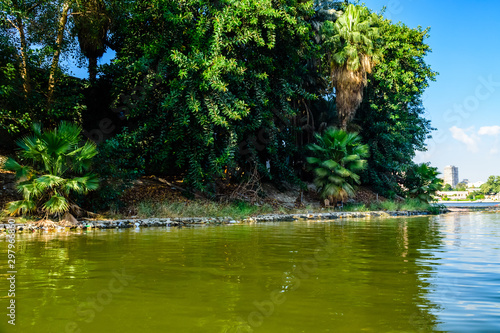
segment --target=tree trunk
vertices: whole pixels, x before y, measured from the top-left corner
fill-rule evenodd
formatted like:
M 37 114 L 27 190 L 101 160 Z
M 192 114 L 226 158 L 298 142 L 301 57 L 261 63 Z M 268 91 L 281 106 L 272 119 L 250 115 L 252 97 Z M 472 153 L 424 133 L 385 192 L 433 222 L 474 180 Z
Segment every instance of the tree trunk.
M 56 72 L 59 66 L 59 61 L 63 40 L 65 28 L 67 22 L 68 14 L 71 3 L 71 0 L 64 3 L 58 27 L 58 31 L 56 43 L 56 49 L 54 53 L 50 70 L 48 89 L 48 108 L 50 108 L 53 103 L 54 94 L 55 88 L 55 78 Z
M 10 20 L 8 20 L 12 27 L 16 29 L 19 34 L 21 47 L 20 48 L 21 57 L 20 62 L 20 72 L 23 82 L 23 90 L 26 99 L 30 91 L 31 91 L 31 87 L 30 78 L 28 70 L 28 56 L 27 52 L 28 48 L 25 32 L 24 24 L 21 15 L 16 15 L 15 23 Z
M 90 57 L 89 60 L 89 66 L 88 70 L 89 74 L 89 80 L 91 83 L 95 83 L 97 74 L 97 58 L 95 57 Z
M 24 30 L 24 26 L 21 18 L 18 16 L 18 23 L 20 36 L 21 48 L 21 74 L 23 81 L 23 88 L 26 98 L 31 90 L 30 78 L 28 70 L 28 59 L 27 48 L 28 50 L 26 38 Z

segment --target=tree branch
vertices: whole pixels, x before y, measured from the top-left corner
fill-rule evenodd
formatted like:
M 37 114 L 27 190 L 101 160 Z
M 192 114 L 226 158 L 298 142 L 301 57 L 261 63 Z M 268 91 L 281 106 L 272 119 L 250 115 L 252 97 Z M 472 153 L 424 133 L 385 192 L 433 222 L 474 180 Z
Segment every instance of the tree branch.
M 28 11 L 25 12 L 29 13 L 35 9 L 39 6 L 40 6 L 41 3 L 39 2 L 33 5 L 33 6 L 26 10 Z
M 7 22 L 9 22 L 12 26 L 14 28 L 19 31 L 19 29 L 10 19 L 6 18 Z

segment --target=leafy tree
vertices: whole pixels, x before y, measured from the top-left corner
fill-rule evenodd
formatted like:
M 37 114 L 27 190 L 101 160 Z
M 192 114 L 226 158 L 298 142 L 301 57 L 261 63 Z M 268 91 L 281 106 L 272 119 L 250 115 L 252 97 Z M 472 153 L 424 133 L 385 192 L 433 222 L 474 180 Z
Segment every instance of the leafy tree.
M 464 183 L 458 183 L 455 188 L 456 191 L 466 191 L 467 189 L 467 185 Z
M 3 24 L 3 33 L 16 34 L 18 35 L 20 57 L 19 68 L 23 82 L 23 89 L 26 99 L 31 89 L 31 81 L 28 68 L 29 59 L 29 37 L 27 29 L 27 21 L 34 20 L 37 15 L 37 10 L 42 1 L 21 1 L 5 0 L 0 3 L 0 19 Z M 12 28 L 14 32 L 9 31 Z
M 30 118 L 28 114 L 22 110 L 24 102 L 23 81 L 18 75 L 17 69 L 15 65 L 17 52 L 15 46 L 6 35 L 0 35 L 0 132 L 16 133 L 20 131 L 25 127 L 29 126 L 28 122 Z
M 358 127 L 364 142 L 369 145 L 371 154 L 368 160 L 369 166 L 363 174 L 363 183 L 371 185 L 378 192 L 387 197 L 392 197 L 397 194 L 404 197 L 405 193 L 400 185 L 405 181 L 404 176 L 407 170 L 413 167 L 415 151 L 425 151 L 425 142 L 433 128 L 428 120 L 423 117 L 425 111 L 422 105 L 422 96 L 430 81 L 434 81 L 436 74 L 425 61 L 425 56 L 431 51 L 425 40 L 428 36 L 428 29 L 417 28 L 413 29 L 400 23 L 394 24 L 388 20 L 381 20 L 380 34 L 384 42 L 382 51 L 384 60 L 375 67 L 372 73 L 368 78 L 368 85 L 365 90 L 364 100 L 358 111 L 354 120 L 354 127 Z
M 467 199 L 472 200 L 480 200 L 485 198 L 485 196 L 478 191 L 474 191 L 474 192 L 468 194 Z
M 488 178 L 487 182 L 480 186 L 480 192 L 485 195 L 489 195 L 496 194 L 500 192 L 500 176 L 493 176 L 493 175 Z
M 67 23 L 71 13 L 70 9 L 74 0 L 59 0 L 55 1 L 37 0 L 20 1 L 16 0 L 5 0 L 0 3 L 0 22 L 4 23 L 4 27 L 10 38 L 19 45 L 19 71 L 23 81 L 23 91 L 27 100 L 32 89 L 32 81 L 30 69 L 31 53 L 38 52 L 45 58 L 40 67 L 45 67 L 48 58 L 48 86 L 44 86 L 49 110 L 53 103 L 60 69 L 59 63 L 61 55 L 67 48 L 69 38 L 68 34 Z M 37 46 L 35 52 L 33 45 Z
M 183 174 L 185 181 L 197 189 L 213 192 L 215 180 L 229 174 L 250 170 L 257 166 L 260 173 L 270 180 L 293 180 L 293 164 L 287 162 L 297 151 L 294 141 L 296 129 L 290 122 L 300 109 L 293 101 L 315 97 L 301 89 L 300 73 L 306 69 L 301 66 L 310 52 L 311 36 L 309 26 L 305 19 L 312 14 L 312 3 L 308 1 L 223 1 L 209 2 L 197 0 L 177 1 L 158 0 L 154 1 L 138 1 L 130 8 L 131 14 L 122 28 L 123 42 L 112 70 L 121 73 L 115 83 L 116 109 L 121 108 L 129 121 L 130 134 L 142 147 L 149 172 L 155 172 Z
M 444 185 L 443 190 L 444 191 L 453 191 L 453 190 L 452 186 L 448 183 Z
M 8 204 L 7 211 L 12 215 L 36 212 L 45 214 L 45 219 L 50 215 L 61 215 L 67 212 L 79 210 L 72 200 L 73 195 L 84 194 L 97 189 L 99 184 L 97 176 L 90 171 L 92 159 L 97 153 L 95 145 L 89 142 L 81 144 L 81 128 L 69 123 L 61 122 L 57 129 L 43 132 L 40 125 L 33 125 L 34 134 L 19 141 L 17 145 L 21 148 L 20 157 L 26 164 L 22 165 L 10 157 L 5 164 L 5 168 L 15 172 L 18 183 L 17 188 L 23 195 L 23 200 L 15 201 Z
M 98 210 L 117 209 L 123 208 L 123 203 L 120 199 L 125 190 L 132 186 L 132 181 L 144 175 L 145 162 L 138 150 L 140 150 L 133 138 L 125 132 L 114 137 L 99 145 L 98 149 L 99 153 L 95 158 L 94 167 L 95 172 L 99 175 L 101 182 L 101 189 L 86 197 L 85 204 L 94 211 Z
M 324 46 L 328 51 L 328 66 L 335 91 L 339 125 L 345 130 L 349 122 L 354 118 L 355 114 L 363 99 L 363 90 L 367 83 L 367 74 L 371 73 L 372 69 L 380 60 L 381 56 L 379 42 L 379 33 L 378 28 L 379 18 L 376 14 L 372 13 L 365 7 L 350 4 L 343 13 L 335 22 L 325 21 L 322 31 L 325 39 Z
M 64 10 L 71 1 L 60 0 L 56 1 L 38 0 L 21 1 L 13 0 L 5 0 L 0 3 L 0 81 L 4 81 L 1 76 L 5 76 L 9 84 L 5 86 L 0 103 L 0 127 L 5 129 L 15 137 L 28 133 L 31 123 L 38 122 L 46 125 L 55 126 L 60 120 L 77 121 L 83 108 L 81 104 L 81 88 L 79 80 L 64 75 L 59 63 L 60 56 L 71 47 L 71 39 L 66 24 L 70 12 Z M 8 52 L 8 58 L 3 57 Z
M 356 133 L 349 133 L 343 130 L 334 128 L 329 128 L 321 135 L 317 134 L 315 135 L 317 143 L 313 144 L 308 147 L 313 156 L 306 158 L 313 170 L 315 176 L 314 181 L 320 192 L 322 198 L 341 199 L 343 200 L 354 195 L 354 184 L 360 184 L 360 177 L 358 173 L 367 166 L 365 158 L 369 156 L 369 150 L 368 146 L 361 143 L 361 137 Z
M 431 167 L 427 164 L 423 163 L 419 165 L 415 165 L 407 171 L 405 187 L 407 188 L 408 194 L 409 197 L 417 199 L 425 203 L 432 202 L 437 191 L 442 190 L 442 179 L 438 178 L 439 173 L 435 167 Z

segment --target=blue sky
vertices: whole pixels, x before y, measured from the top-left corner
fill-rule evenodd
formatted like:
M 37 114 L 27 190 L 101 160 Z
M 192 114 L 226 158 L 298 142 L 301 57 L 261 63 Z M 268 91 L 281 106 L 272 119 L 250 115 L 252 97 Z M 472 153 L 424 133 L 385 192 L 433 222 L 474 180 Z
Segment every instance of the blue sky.
M 430 37 L 427 41 L 433 51 L 426 60 L 439 75 L 436 82 L 431 83 L 424 96 L 424 105 L 426 109 L 426 118 L 431 119 L 433 127 L 438 128 L 433 133 L 433 139 L 428 141 L 428 152 L 417 155 L 416 162 L 430 162 L 442 172 L 446 165 L 454 165 L 458 167 L 460 180 L 466 178 L 472 181 L 485 181 L 489 175 L 500 175 L 500 96 L 500 21 L 498 17 L 500 10 L 500 1 L 488 0 L 465 1 L 438 0 L 364 0 L 365 5 L 377 12 L 384 6 L 388 7 L 385 16 L 396 22 L 400 21 L 411 27 L 431 27 Z
M 500 20 L 498 16 L 500 12 L 500 0 L 478 0 L 474 1 L 454 0 L 364 0 L 365 5 L 378 13 L 383 6 L 387 7 L 385 16 L 396 22 L 400 21 L 411 27 L 431 27 L 430 37 L 427 41 L 433 51 L 426 59 L 433 69 L 439 73 L 436 83 L 432 81 L 424 96 L 425 117 L 431 120 L 433 127 L 438 128 L 433 133 L 433 139 L 428 141 L 428 151 L 417 155 L 415 162 L 430 162 L 442 172 L 446 165 L 454 165 L 458 167 L 460 180 L 466 178 L 473 182 L 487 179 L 489 175 L 500 175 L 500 95 Z M 86 68 L 79 69 L 72 67 L 73 74 L 82 77 L 87 77 Z M 106 54 L 100 62 L 108 62 L 114 55 Z

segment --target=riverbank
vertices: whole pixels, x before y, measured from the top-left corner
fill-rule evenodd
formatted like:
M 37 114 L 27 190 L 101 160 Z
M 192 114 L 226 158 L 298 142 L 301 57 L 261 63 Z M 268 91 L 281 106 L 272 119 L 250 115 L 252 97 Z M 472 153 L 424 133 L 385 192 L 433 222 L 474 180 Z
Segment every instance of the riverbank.
M 85 219 L 71 225 L 60 225 L 56 223 L 36 223 L 32 222 L 16 223 L 16 230 L 22 232 L 32 232 L 38 230 L 50 230 L 83 229 L 87 230 L 98 229 L 130 228 L 153 227 L 180 227 L 229 224 L 250 223 L 275 222 L 314 221 L 324 220 L 374 218 L 383 218 L 413 216 L 424 216 L 433 215 L 428 212 L 422 211 L 371 211 L 369 212 L 336 212 L 314 213 L 290 214 L 269 214 L 256 216 L 238 220 L 231 217 L 204 217 L 182 218 L 132 218 L 109 220 L 111 219 Z M 5 232 L 8 226 L 8 223 L 0 224 L 0 231 Z
M 122 221 L 132 221 L 131 225 L 154 219 L 164 225 L 180 225 L 230 223 L 227 221 L 249 221 L 254 220 L 274 221 L 293 220 L 303 218 L 333 219 L 348 216 L 408 216 L 440 213 L 439 208 L 414 200 L 388 200 L 366 187 L 358 188 L 356 195 L 339 207 L 335 204 L 327 207 L 320 199 L 314 184 L 307 184 L 306 188 L 290 185 L 279 189 L 268 183 L 260 184 L 259 196 L 252 196 L 238 188 L 228 187 L 221 190 L 216 200 L 210 200 L 200 195 L 187 196 L 180 183 L 151 176 L 135 180 L 133 186 L 122 193 L 118 199 L 112 203 L 117 205 L 107 211 L 96 211 L 92 204 L 87 204 L 83 209 L 95 212 L 87 215 L 90 219 L 83 219 L 86 215 L 62 221 L 53 228 L 68 226 L 86 228 L 86 223 L 92 223 L 91 228 L 101 225 L 107 229 L 107 221 L 118 221 L 117 224 L 130 225 Z M 5 173 L 10 182 L 3 185 L 11 191 L 0 191 L 0 197 L 5 202 L 22 198 L 11 198 L 15 193 L 14 179 L 12 174 Z M 16 218 L 16 224 L 35 225 L 36 217 Z M 0 223 L 7 223 L 8 217 L 0 213 Z M 112 222 L 110 227 L 115 227 Z
M 492 204 L 492 205 L 496 204 L 500 204 L 499 201 L 495 200 L 485 199 L 483 200 L 474 200 L 476 201 L 468 200 L 455 200 L 439 201 L 436 203 L 441 204 L 445 204 L 449 203 L 453 204 L 470 203 L 477 203 Z

